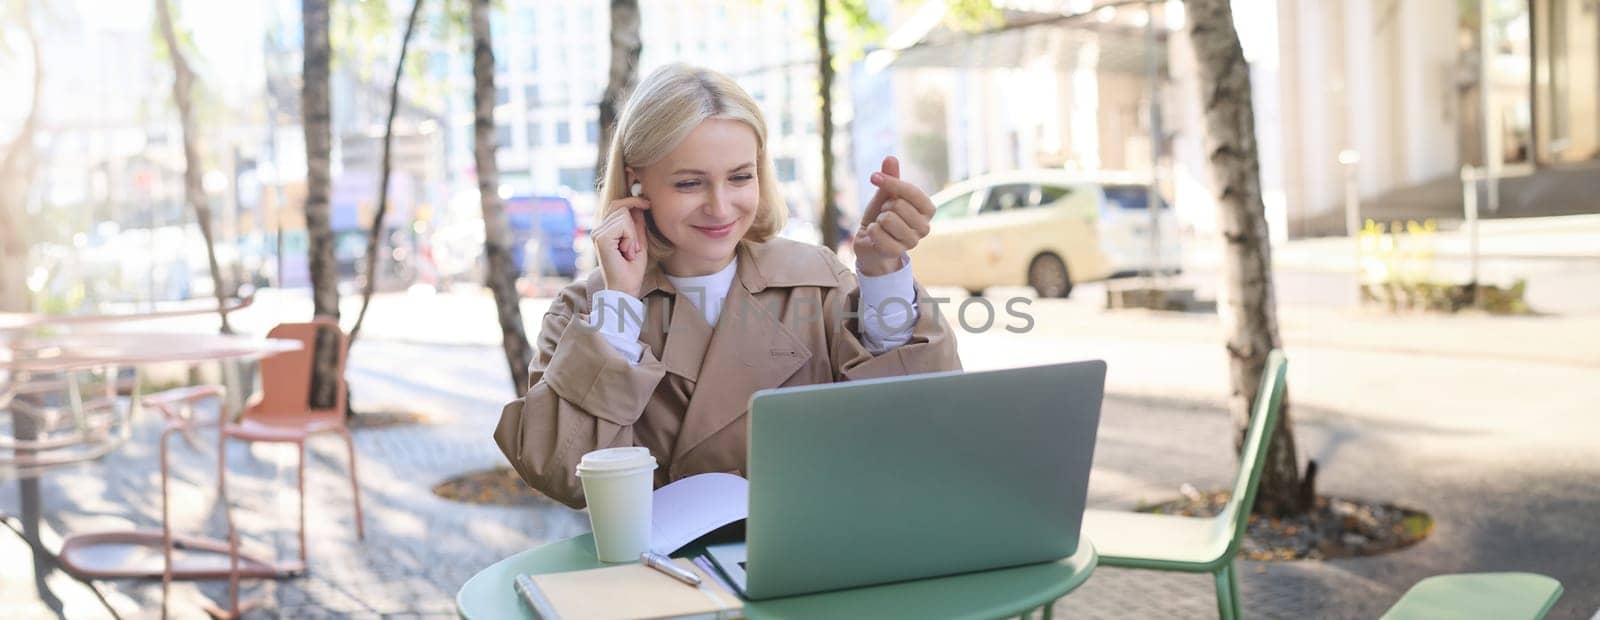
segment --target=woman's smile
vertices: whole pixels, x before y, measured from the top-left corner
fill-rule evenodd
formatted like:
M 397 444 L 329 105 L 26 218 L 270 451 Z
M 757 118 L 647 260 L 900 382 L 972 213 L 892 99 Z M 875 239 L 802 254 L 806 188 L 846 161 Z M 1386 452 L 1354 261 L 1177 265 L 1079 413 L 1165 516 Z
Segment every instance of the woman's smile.
M 734 230 L 737 220 L 718 225 L 693 225 L 692 228 L 706 236 L 719 239 L 727 236 Z

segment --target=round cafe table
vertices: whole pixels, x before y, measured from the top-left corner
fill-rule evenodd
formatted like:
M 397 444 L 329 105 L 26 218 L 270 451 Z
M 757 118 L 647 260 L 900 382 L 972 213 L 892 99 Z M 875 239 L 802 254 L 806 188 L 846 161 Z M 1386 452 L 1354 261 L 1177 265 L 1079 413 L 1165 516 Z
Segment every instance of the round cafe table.
M 1058 561 L 942 577 L 758 601 L 745 601 L 744 615 L 752 620 L 802 618 L 1005 618 L 1018 616 L 1048 605 L 1076 589 L 1089 578 L 1098 560 L 1092 544 L 1084 537 L 1076 553 Z M 459 616 L 469 619 L 534 618 L 533 611 L 521 602 L 512 585 L 516 575 L 575 571 L 607 566 L 596 559 L 592 535 L 585 534 L 515 554 L 477 573 L 460 588 L 456 600 Z M 693 545 L 675 556 L 697 555 L 701 550 Z
M 111 366 L 139 368 L 147 364 L 172 363 L 232 362 L 259 359 L 302 348 L 299 341 L 213 334 L 146 332 L 108 332 L 13 338 L 0 344 L 0 370 L 14 375 L 0 390 L 9 394 L 19 374 L 24 383 L 28 375 L 76 371 Z M 165 569 L 160 549 L 166 534 L 161 530 L 80 534 L 65 538 L 57 559 L 78 577 L 90 578 L 161 577 Z M 175 579 L 200 579 L 224 577 L 235 571 L 242 577 L 280 577 L 293 575 L 305 569 L 296 562 L 280 564 L 240 553 L 237 570 L 232 566 L 232 548 L 227 542 L 193 536 L 171 536 L 183 553 L 174 559 L 172 570 Z M 0 479 L 17 476 L 22 482 L 23 521 L 30 544 L 40 550 L 37 533 L 41 509 L 36 477 L 48 467 L 96 458 L 121 445 L 127 438 L 124 434 L 84 457 L 56 464 L 31 457 L 30 451 L 20 449 L 8 468 L 0 468 Z M 242 383 L 233 364 L 222 365 L 228 397 L 238 397 L 236 388 Z M 231 404 L 224 401 L 219 416 L 230 415 Z M 231 515 L 224 509 L 228 530 L 232 531 Z M 36 572 L 44 569 L 36 557 Z

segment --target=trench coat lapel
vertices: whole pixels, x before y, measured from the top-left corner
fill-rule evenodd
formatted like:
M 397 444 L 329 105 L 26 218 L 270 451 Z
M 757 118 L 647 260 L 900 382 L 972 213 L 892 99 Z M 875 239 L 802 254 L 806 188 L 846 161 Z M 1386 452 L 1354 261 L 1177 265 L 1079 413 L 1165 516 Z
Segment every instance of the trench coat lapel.
M 712 328 L 706 321 L 700 310 L 686 296 L 679 294 L 674 298 L 668 324 L 665 328 L 662 361 L 667 371 L 692 382 L 698 382 L 703 361 L 713 334 Z
M 687 405 L 683 425 L 674 447 L 673 462 L 675 468 L 690 451 L 745 414 L 751 396 L 758 390 L 780 386 L 810 360 L 812 353 L 798 337 L 750 289 L 753 284 L 759 290 L 766 285 L 756 271 L 757 266 L 747 254 L 740 256 L 739 276 L 731 287 L 717 326 L 712 331 L 710 343 L 705 352 L 696 387 Z

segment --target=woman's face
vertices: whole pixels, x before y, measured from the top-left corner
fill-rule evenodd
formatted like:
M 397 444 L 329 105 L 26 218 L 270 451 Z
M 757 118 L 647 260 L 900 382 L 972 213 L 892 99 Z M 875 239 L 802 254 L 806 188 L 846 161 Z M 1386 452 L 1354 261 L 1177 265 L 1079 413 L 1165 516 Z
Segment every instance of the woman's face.
M 732 258 L 739 240 L 743 238 L 755 220 L 761 195 L 757 175 L 757 142 L 754 130 L 742 122 L 723 119 L 705 120 L 661 160 L 647 167 L 635 168 L 656 227 L 675 247 L 675 253 L 663 261 L 666 272 L 678 276 L 708 275 L 725 267 Z

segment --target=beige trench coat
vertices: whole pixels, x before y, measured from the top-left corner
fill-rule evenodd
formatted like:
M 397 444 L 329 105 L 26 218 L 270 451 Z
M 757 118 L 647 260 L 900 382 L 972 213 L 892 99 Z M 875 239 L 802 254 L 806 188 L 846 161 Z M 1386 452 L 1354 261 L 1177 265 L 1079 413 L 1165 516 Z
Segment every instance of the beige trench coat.
M 909 343 L 873 357 L 859 341 L 858 294 L 854 273 L 826 248 L 782 239 L 762 243 L 740 242 L 736 275 L 714 330 L 687 294 L 676 291 L 655 264 L 645 273 L 640 292 L 646 308 L 640 341 L 646 346 L 639 365 L 630 365 L 588 322 L 591 294 L 605 288 L 598 270 L 564 289 L 543 317 L 527 395 L 506 405 L 495 433 L 496 442 L 523 479 L 544 494 L 576 509 L 586 505 L 574 468 L 584 453 L 604 447 L 647 446 L 658 462 L 655 487 L 700 472 L 729 472 L 743 475 L 747 468 L 747 410 L 750 396 L 760 389 L 961 369 L 952 330 L 920 285 L 916 287 L 920 315 Z

